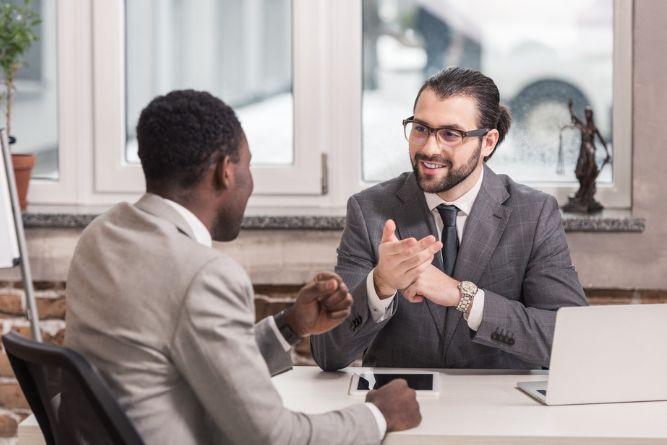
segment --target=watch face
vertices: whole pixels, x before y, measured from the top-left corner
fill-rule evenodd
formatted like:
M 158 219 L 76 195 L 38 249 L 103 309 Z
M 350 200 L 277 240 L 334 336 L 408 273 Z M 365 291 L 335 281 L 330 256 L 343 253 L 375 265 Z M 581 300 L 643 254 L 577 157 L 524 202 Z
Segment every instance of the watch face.
M 461 288 L 465 293 L 470 294 L 474 294 L 476 291 L 476 286 L 471 282 L 467 281 L 463 281 L 461 284 Z

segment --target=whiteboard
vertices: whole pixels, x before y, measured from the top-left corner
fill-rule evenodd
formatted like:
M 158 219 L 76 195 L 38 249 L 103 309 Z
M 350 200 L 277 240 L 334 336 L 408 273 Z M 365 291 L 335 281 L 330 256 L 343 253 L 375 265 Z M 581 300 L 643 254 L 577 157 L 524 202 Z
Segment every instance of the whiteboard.
M 6 150 L 8 154 L 8 146 L 5 137 L 4 129 L 0 134 L 0 147 L 2 150 L 2 156 L 0 156 L 0 268 L 8 268 L 17 265 L 20 257 L 11 199 L 10 198 L 10 192 L 4 153 Z

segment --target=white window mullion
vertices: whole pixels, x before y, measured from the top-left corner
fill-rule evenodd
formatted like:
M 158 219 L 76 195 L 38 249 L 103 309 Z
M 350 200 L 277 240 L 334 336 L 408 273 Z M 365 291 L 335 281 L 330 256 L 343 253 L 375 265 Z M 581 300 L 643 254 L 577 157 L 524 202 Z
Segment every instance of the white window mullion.
M 330 169 L 338 206 L 344 206 L 349 196 L 371 185 L 362 181 L 362 48 L 363 44 L 362 25 L 362 2 L 355 0 L 343 0 L 338 2 L 332 2 L 330 16 L 334 24 L 332 32 L 332 43 L 330 47 L 332 71 L 328 92 L 330 96 L 330 133 L 332 150 Z
M 326 133 L 321 118 L 325 112 L 323 85 L 320 78 L 325 75 L 326 66 L 322 59 L 322 48 L 326 47 L 327 36 L 324 31 L 327 27 L 326 2 L 307 0 L 292 0 L 292 45 L 294 116 L 293 124 L 294 136 L 294 164 L 289 166 L 274 166 L 258 165 L 253 167 L 253 174 L 255 181 L 255 195 L 321 195 L 321 156 L 327 149 Z
M 144 180 L 140 165 L 126 163 L 125 158 L 126 142 L 125 119 L 125 38 L 124 1 L 120 0 L 93 1 L 93 31 L 94 118 L 95 192 L 101 193 L 116 192 L 138 194 L 144 189 Z
M 57 58 L 58 165 L 59 175 L 58 180 L 32 179 L 30 186 L 28 200 L 31 205 L 53 205 L 78 203 L 84 193 L 85 185 L 90 172 L 86 161 L 91 159 L 86 150 L 89 150 L 92 124 L 91 96 L 90 51 L 90 9 L 89 0 L 47 2 L 47 7 L 53 7 L 55 11 L 55 24 L 57 31 L 57 54 L 50 55 Z

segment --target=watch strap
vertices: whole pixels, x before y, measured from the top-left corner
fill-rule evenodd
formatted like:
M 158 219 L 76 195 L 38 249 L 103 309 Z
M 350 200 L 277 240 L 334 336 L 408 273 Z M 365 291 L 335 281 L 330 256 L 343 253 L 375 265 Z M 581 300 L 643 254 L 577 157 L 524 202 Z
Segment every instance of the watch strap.
M 284 310 L 275 315 L 274 314 L 274 319 L 278 328 L 278 329 L 288 343 L 293 346 L 297 344 L 302 339 L 299 335 L 295 333 L 286 321 L 284 317 L 286 310 Z
M 477 291 L 477 286 L 470 282 L 465 282 L 466 284 L 465 286 L 463 281 L 458 286 L 461 296 L 458 305 L 456 306 L 456 310 L 466 314 L 470 308 L 472 304 L 475 295 Z M 466 289 L 470 287 L 474 288 L 474 292 L 468 289 Z

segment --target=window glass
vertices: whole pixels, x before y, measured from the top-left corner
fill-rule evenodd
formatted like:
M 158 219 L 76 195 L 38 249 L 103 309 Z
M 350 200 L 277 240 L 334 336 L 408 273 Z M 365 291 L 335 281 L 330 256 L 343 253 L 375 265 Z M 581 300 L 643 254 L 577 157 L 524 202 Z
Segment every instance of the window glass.
M 37 158 L 32 174 L 33 178 L 48 179 L 58 179 L 58 120 L 57 107 L 58 103 L 56 5 L 55 1 L 32 0 L 29 5 L 39 13 L 42 22 L 34 28 L 38 36 L 38 41 L 33 44 L 24 57 L 24 63 L 16 75 L 11 117 L 11 134 L 17 139 L 11 148 L 13 153 L 34 153 Z M 2 128 L 6 126 L 5 112 L 6 108 L 5 91 L 3 86 L 1 99 L 2 109 L 0 120 Z M 11 0 L 10 3 L 22 5 L 24 0 Z
M 363 179 L 372 182 L 385 180 L 411 169 L 406 141 L 403 136 L 401 120 L 411 115 L 415 96 L 424 79 L 444 67 L 457 66 L 478 69 L 495 81 L 501 93 L 501 102 L 511 109 L 514 121 L 507 137 L 488 164 L 497 172 L 510 174 L 515 180 L 530 183 L 577 183 L 574 172 L 579 152 L 580 137 L 578 131 L 565 127 L 571 123 L 567 103 L 571 97 L 577 116 L 584 121 L 584 106 L 593 108 L 595 122 L 611 151 L 612 145 L 613 0 L 608 0 L 407 0 L 363 0 Z M 607 165 L 598 178 L 599 183 L 611 182 L 611 166 Z M 602 163 L 604 151 L 598 140 L 598 164 Z
M 138 163 L 135 127 L 142 108 L 155 96 L 176 89 L 190 89 L 205 90 L 220 98 L 235 109 L 244 128 L 253 154 L 253 164 L 285 165 L 293 163 L 293 108 L 291 62 L 291 0 L 126 0 L 126 116 L 127 138 L 126 160 L 131 163 Z

